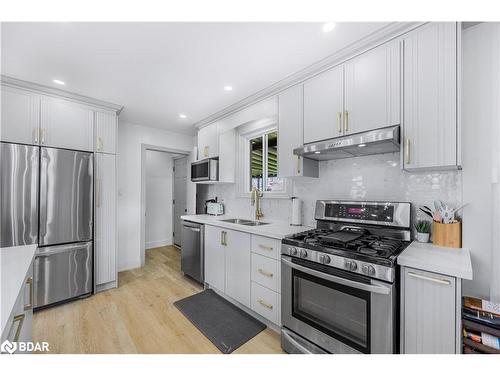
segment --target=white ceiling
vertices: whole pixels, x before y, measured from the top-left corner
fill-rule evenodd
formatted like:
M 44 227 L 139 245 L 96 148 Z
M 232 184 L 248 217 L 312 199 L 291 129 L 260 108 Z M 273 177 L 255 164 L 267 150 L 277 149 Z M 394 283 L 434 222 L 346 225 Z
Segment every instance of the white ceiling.
M 76 93 L 119 104 L 125 107 L 119 118 L 124 121 L 188 133 L 193 131 L 192 124 L 328 56 L 386 25 L 386 23 L 339 23 L 331 33 L 323 33 L 321 23 L 3 23 L 1 33 L 1 73 L 13 77 L 63 89 Z M 67 82 L 64 87 L 54 84 L 53 78 Z M 225 85 L 234 86 L 232 92 L 222 90 Z M 179 119 L 178 113 L 186 113 L 187 119 Z

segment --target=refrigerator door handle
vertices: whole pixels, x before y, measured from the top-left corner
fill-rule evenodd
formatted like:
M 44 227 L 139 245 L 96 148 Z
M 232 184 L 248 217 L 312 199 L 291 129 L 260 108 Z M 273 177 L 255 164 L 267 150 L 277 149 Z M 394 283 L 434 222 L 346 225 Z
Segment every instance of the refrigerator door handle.
M 43 239 L 46 234 L 45 230 L 47 226 L 47 210 L 48 188 L 48 173 L 47 171 L 49 162 L 49 158 L 42 150 L 40 158 L 40 199 L 39 203 L 40 207 L 39 222 L 39 245 L 44 243 Z

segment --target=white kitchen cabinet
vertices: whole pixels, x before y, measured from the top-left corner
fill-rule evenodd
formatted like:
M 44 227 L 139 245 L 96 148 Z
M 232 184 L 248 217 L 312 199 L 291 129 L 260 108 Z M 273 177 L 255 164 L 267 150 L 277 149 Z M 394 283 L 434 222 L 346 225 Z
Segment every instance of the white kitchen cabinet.
M 109 112 L 95 112 L 94 147 L 95 152 L 112 154 L 116 154 L 117 125 L 117 117 L 115 113 Z
M 3 85 L 1 87 L 1 127 L 0 132 L 1 140 L 7 142 L 11 142 L 27 144 L 39 144 L 40 106 L 40 96 L 29 91 L 19 89 Z
M 279 326 L 281 325 L 281 295 L 255 282 L 251 282 L 251 306 L 252 310 Z
M 427 168 L 456 168 L 458 164 L 457 134 L 457 23 L 433 22 L 414 31 L 404 39 L 404 93 L 403 97 L 404 115 L 404 127 L 403 158 L 404 168 L 408 169 Z
M 400 124 L 400 85 L 401 63 L 400 59 L 401 47 L 400 42 L 390 42 L 363 54 L 345 63 L 345 77 L 344 134 L 351 134 L 388 126 Z
M 117 286 L 117 254 L 116 221 L 116 155 L 97 153 L 95 155 L 95 264 L 95 273 L 97 289 L 102 290 Z
M 225 248 L 225 293 L 230 297 L 248 307 L 250 307 L 250 234 L 242 232 L 230 230 L 225 230 L 223 241 Z
M 292 154 L 294 149 L 303 146 L 304 140 L 304 132 L 303 109 L 304 105 L 303 98 L 303 85 L 296 85 L 284 91 L 278 95 L 278 175 L 281 177 L 298 177 L 302 176 L 309 177 L 319 177 L 319 166 L 318 162 L 310 159 L 305 159 L 297 155 Z
M 211 158 L 219 156 L 219 134 L 218 127 L 217 123 L 213 123 L 198 130 L 198 160 L 207 158 Z
M 402 287 L 401 351 L 406 354 L 451 354 L 458 353 L 460 349 L 460 316 L 461 294 L 461 280 L 449 276 L 407 267 L 402 267 L 401 277 Z
M 40 144 L 46 146 L 93 152 L 94 149 L 93 144 L 93 122 L 94 114 L 91 108 L 68 100 L 57 98 L 42 96 L 41 103 L 41 120 L 40 125 L 41 131 L 40 140 Z
M 224 183 L 235 183 L 236 153 L 236 133 L 234 129 L 230 130 L 226 131 L 219 134 L 219 138 L 218 145 L 219 149 L 218 153 L 219 159 L 219 182 Z
M 344 67 L 342 65 L 333 68 L 309 80 L 304 83 L 304 143 L 308 143 L 336 137 L 342 135 L 343 131 L 342 123 L 344 80 Z
M 225 229 L 209 225 L 205 225 L 205 282 L 210 286 L 224 293 L 225 291 L 225 247 L 223 244 L 223 240 Z

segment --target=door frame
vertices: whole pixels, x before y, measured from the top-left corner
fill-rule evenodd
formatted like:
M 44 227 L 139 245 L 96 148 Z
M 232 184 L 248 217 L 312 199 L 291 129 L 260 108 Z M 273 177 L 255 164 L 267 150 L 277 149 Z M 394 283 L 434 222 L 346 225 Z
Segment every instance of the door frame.
M 183 158 L 186 158 L 186 164 L 190 163 L 189 162 L 189 159 L 188 155 L 180 155 L 173 157 L 172 164 L 173 164 L 173 168 L 175 168 L 175 160 Z M 174 169 L 172 177 L 172 190 L 173 194 L 172 194 L 174 201 L 175 199 L 175 169 Z M 172 210 L 172 224 L 175 234 L 175 204 Z M 179 249 L 181 248 L 175 244 L 175 237 L 173 237 L 173 246 Z M 186 174 L 186 184 L 187 186 L 188 177 Z M 186 193 L 186 204 L 187 202 L 187 191 Z
M 144 267 L 145 261 L 145 246 L 146 208 L 146 153 L 148 150 L 153 151 L 163 152 L 173 154 L 185 156 L 189 157 L 191 150 L 188 151 L 186 150 L 170 148 L 148 144 L 141 144 L 141 209 L 140 214 L 141 218 L 140 253 L 140 257 L 141 267 Z

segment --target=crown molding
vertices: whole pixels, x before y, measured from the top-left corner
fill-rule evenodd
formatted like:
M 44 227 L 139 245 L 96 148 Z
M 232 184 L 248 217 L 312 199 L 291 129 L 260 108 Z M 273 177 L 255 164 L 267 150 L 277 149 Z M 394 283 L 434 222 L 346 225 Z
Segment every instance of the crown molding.
M 58 97 L 62 97 L 77 102 L 82 103 L 102 109 L 114 112 L 119 115 L 123 108 L 123 106 L 74 93 L 67 91 L 23 80 L 4 75 L 0 75 L 0 81 L 2 85 L 22 88 L 34 92 Z
M 427 22 L 393 22 L 323 59 L 245 98 L 201 120 L 193 124 L 196 128 L 200 128 L 230 115 L 263 100 L 275 95 L 284 90 L 290 87 L 303 82 L 308 79 L 346 61 L 385 43 L 401 36 L 425 24 Z

